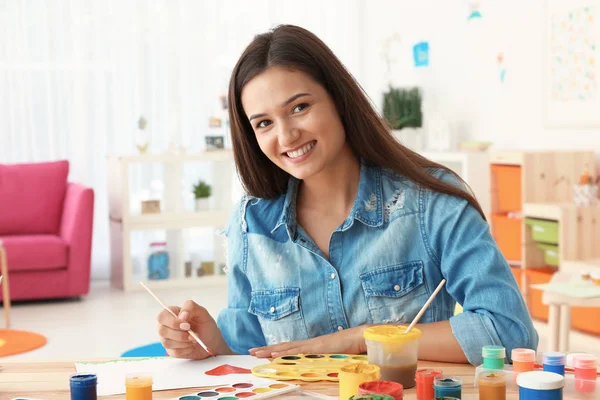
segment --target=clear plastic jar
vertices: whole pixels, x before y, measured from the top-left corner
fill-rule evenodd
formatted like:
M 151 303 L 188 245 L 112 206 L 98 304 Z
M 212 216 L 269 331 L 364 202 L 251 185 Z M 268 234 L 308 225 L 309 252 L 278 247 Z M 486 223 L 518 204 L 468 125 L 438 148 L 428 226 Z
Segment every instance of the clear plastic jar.
M 148 280 L 154 280 L 169 279 L 169 255 L 166 248 L 166 242 L 152 242 L 150 245 L 150 253 L 148 259 Z

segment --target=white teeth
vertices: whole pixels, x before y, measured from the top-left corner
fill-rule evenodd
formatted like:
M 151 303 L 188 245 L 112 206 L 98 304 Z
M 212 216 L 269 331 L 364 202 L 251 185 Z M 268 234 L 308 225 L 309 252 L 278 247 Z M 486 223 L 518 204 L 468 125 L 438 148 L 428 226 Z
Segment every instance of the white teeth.
M 288 157 L 292 158 L 296 158 L 301 156 L 308 152 L 313 146 L 315 145 L 311 142 L 300 149 L 296 151 L 292 152 L 287 152 Z

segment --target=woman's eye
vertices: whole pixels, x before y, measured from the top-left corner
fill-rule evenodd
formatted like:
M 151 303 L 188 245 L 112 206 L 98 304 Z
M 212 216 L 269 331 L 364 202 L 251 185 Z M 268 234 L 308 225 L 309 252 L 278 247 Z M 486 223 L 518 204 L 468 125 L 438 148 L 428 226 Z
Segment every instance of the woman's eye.
M 301 103 L 294 107 L 293 112 L 298 113 L 296 112 L 300 112 L 309 106 L 308 105 L 307 103 Z
M 257 129 L 266 127 L 272 123 L 270 120 L 261 120 L 256 126 Z

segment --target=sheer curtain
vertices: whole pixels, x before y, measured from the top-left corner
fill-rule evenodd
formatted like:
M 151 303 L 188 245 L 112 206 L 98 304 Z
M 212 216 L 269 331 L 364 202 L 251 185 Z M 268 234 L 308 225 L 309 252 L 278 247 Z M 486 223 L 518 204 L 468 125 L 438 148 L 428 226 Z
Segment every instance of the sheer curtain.
M 135 152 L 137 121 L 142 114 L 147 119 L 151 139 L 150 150 L 156 152 L 164 151 L 171 142 L 187 146 L 188 151 L 202 151 L 209 118 L 218 108 L 218 96 L 225 93 L 229 74 L 238 56 L 254 35 L 281 23 L 293 23 L 311 30 L 326 42 L 360 81 L 364 70 L 363 19 L 364 0 L 351 0 L 287 2 L 271 0 L 236 1 L 158 0 L 0 0 L 0 163 L 34 162 L 67 158 L 71 164 L 70 180 L 90 185 L 96 192 L 92 276 L 97 279 L 109 278 L 109 258 L 106 157 L 110 154 L 127 154 Z

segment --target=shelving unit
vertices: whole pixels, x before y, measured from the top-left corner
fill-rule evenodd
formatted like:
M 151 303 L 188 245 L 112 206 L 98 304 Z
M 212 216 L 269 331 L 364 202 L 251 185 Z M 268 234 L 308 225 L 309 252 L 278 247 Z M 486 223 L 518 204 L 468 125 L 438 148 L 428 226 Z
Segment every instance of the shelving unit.
M 595 171 L 595 157 L 592 151 L 550 151 L 540 152 L 516 151 L 490 153 L 492 232 L 500 249 L 510 264 L 533 317 L 544 320 L 548 319 L 548 308 L 541 303 L 541 291 L 529 290 L 529 284 L 545 283 L 550 280 L 553 273 L 560 269 L 564 260 L 585 258 L 594 253 L 592 241 L 597 235 L 597 208 L 577 208 L 573 203 L 573 186 L 579 179 L 584 170 Z M 537 218 L 558 223 L 558 235 L 553 245 L 558 246 L 558 266 L 553 266 L 546 263 L 544 252 L 533 238 L 531 227 L 525 224 L 525 218 Z M 579 328 L 574 320 L 573 326 Z
M 221 283 L 227 281 L 223 271 L 225 264 L 225 252 L 223 239 L 218 232 L 224 228 L 233 206 L 232 192 L 234 183 L 233 153 L 227 149 L 194 154 L 147 154 L 124 156 L 110 156 L 108 160 L 109 178 L 109 211 L 111 243 L 111 284 L 126 291 L 143 289 L 137 282 L 143 281 L 151 288 L 182 287 Z M 154 241 L 166 241 L 169 258 L 169 278 L 163 280 L 147 279 L 147 258 L 150 252 L 149 244 Z M 191 186 L 201 178 L 212 186 L 211 205 L 208 211 L 195 211 Z M 160 200 L 161 213 L 141 214 L 141 200 Z M 213 262 L 214 275 L 198 276 L 198 269 L 202 262 Z M 192 265 L 191 274 L 186 275 L 186 262 Z
M 480 172 L 489 169 L 489 152 L 437 152 L 425 151 L 420 154 L 431 160 L 447 167 L 459 175 L 470 187 L 480 204 L 484 212 L 489 216 L 490 210 L 490 178 L 488 174 L 483 174 Z

